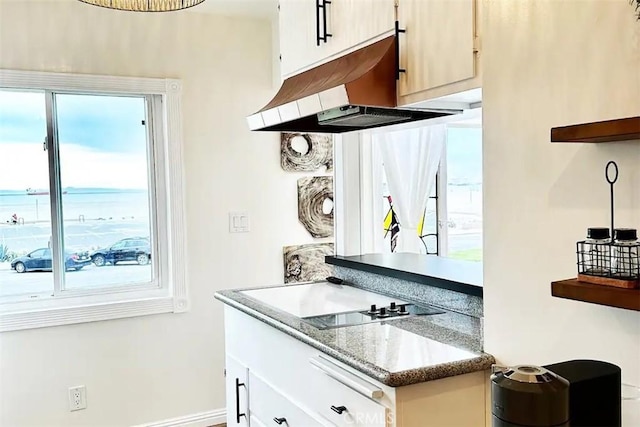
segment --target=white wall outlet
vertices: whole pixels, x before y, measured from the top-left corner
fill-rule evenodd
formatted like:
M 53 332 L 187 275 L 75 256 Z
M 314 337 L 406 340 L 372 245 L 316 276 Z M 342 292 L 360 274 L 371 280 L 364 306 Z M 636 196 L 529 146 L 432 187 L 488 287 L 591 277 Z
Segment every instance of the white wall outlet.
M 69 407 L 70 411 L 75 411 L 79 410 L 86 409 L 87 405 L 86 398 L 86 387 L 82 385 L 81 386 L 69 387 Z
M 242 233 L 250 231 L 250 218 L 248 212 L 244 211 L 245 212 L 229 212 L 229 233 Z

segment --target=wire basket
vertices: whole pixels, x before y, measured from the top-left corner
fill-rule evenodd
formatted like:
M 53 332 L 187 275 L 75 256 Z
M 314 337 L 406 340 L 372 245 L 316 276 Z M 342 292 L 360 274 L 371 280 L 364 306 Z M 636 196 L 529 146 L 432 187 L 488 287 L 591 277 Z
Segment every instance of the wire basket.
M 586 240 L 577 242 L 576 248 L 579 280 L 600 284 L 610 284 L 614 286 L 632 288 L 637 287 L 640 282 L 640 243 L 596 243 Z
M 576 247 L 578 274 L 578 280 L 590 283 L 631 289 L 640 286 L 640 243 L 637 239 L 637 233 L 636 229 L 615 228 L 614 223 L 615 215 L 614 192 L 614 186 L 618 179 L 619 174 L 618 165 L 613 161 L 609 161 L 605 168 L 605 177 L 610 187 L 610 197 L 611 225 L 610 229 L 602 228 L 589 228 L 587 240 L 578 241 Z

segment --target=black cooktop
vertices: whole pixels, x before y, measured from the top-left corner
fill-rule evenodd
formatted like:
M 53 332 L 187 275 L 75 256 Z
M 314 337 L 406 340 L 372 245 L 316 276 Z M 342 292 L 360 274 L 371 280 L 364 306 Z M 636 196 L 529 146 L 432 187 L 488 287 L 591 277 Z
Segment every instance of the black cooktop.
M 392 302 L 389 306 L 379 308 L 374 305 L 371 306 L 369 310 L 359 311 L 353 311 L 333 314 L 305 317 L 301 319 L 319 329 L 328 329 L 365 324 L 369 323 L 386 321 L 423 315 L 431 315 L 442 314 L 446 312 L 430 306 L 420 306 L 413 304 L 397 304 Z

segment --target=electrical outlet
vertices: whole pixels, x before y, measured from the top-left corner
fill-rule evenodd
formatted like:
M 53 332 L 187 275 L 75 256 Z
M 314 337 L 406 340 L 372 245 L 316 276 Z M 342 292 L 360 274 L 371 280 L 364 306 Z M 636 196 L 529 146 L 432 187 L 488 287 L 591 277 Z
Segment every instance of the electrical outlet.
M 70 411 L 75 411 L 79 410 L 86 409 L 87 405 L 86 400 L 86 390 L 85 386 L 81 385 L 82 386 L 77 386 L 69 388 L 69 407 Z

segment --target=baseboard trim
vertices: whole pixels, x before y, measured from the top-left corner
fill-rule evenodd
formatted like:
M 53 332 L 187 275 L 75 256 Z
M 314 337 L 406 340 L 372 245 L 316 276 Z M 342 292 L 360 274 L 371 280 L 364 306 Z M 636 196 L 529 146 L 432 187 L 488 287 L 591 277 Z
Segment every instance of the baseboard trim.
M 189 415 L 160 421 L 146 424 L 141 424 L 134 427 L 210 427 L 218 424 L 222 424 L 226 422 L 226 413 L 225 409 L 218 409 Z

